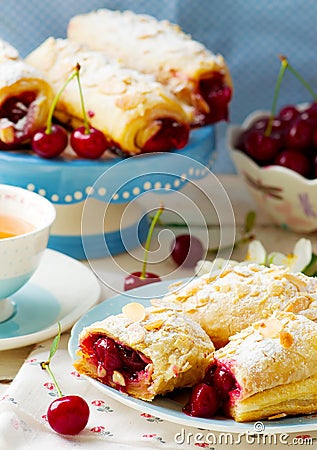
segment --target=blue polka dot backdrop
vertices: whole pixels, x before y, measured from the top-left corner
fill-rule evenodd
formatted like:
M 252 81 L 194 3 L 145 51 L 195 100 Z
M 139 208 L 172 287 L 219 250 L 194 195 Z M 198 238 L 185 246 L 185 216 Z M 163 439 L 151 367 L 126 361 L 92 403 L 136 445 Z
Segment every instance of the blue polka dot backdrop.
M 73 15 L 104 7 L 118 10 L 130 9 L 138 13 L 148 13 L 160 19 L 167 19 L 180 25 L 184 30 L 216 53 L 222 53 L 228 65 L 234 82 L 234 93 L 231 105 L 230 123 L 240 123 L 254 109 L 270 109 L 272 103 L 274 87 L 280 64 L 278 55 L 282 54 L 287 56 L 292 64 L 317 91 L 317 35 L 316 30 L 317 4 L 316 0 L 142 0 L 56 0 L 52 1 L 40 0 L 0 0 L 0 37 L 15 46 L 23 57 L 49 36 L 66 37 L 66 29 L 69 20 Z M 235 170 L 226 146 L 227 123 L 216 124 L 217 157 L 213 170 L 217 173 L 233 173 Z M 287 71 L 281 90 L 278 107 L 288 104 L 310 101 L 310 96 L 300 83 Z

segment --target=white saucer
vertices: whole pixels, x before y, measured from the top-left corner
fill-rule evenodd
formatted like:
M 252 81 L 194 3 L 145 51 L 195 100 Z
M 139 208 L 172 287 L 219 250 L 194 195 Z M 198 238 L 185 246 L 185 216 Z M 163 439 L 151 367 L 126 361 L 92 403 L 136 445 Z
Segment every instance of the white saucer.
M 56 335 L 58 330 L 57 323 L 60 322 L 62 331 L 69 329 L 79 318 L 98 302 L 100 296 L 101 288 L 98 280 L 91 270 L 80 262 L 59 252 L 47 249 L 44 254 L 39 267 L 28 283 L 10 298 L 16 303 L 16 314 L 10 319 L 0 325 L 0 350 L 7 350 L 37 343 Z

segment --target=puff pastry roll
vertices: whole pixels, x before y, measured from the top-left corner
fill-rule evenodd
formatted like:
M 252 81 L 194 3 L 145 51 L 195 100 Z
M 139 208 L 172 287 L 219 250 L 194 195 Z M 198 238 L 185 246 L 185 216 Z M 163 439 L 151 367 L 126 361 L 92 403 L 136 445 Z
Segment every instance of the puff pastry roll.
M 8 43 L 0 39 L 0 148 L 3 149 L 14 147 L 19 144 L 24 144 L 28 142 L 35 131 L 45 125 L 51 101 L 53 96 L 51 87 L 40 72 L 24 62 L 20 57 L 18 51 Z
M 256 321 L 269 316 L 276 310 L 282 310 L 303 314 L 312 319 L 317 319 L 317 279 L 305 275 L 301 273 L 289 273 L 288 268 L 275 266 L 267 267 L 255 264 L 243 265 L 238 265 L 227 267 L 224 271 L 210 275 L 204 275 L 184 285 L 174 289 L 171 293 L 160 299 L 153 299 L 152 303 L 156 305 L 164 305 L 186 314 L 192 319 L 200 324 L 211 338 L 217 348 L 224 346 L 228 341 L 230 336 L 241 330 Z
M 117 63 L 107 58 L 103 53 L 92 51 L 68 40 L 49 38 L 26 58 L 29 64 L 45 72 L 56 93 L 66 80 L 78 62 L 81 67 L 80 76 L 85 104 L 91 125 L 104 133 L 106 137 L 124 152 L 131 154 L 153 151 L 166 151 L 176 148 L 181 148 L 187 144 L 189 135 L 189 129 L 186 112 L 174 96 L 150 75 L 141 74 L 134 70 L 124 68 Z M 82 110 L 77 82 L 73 80 L 65 89 L 57 105 L 55 116 L 61 121 L 75 127 L 82 124 Z
M 150 401 L 158 394 L 164 394 L 178 387 L 192 386 L 201 381 L 208 367 L 213 360 L 214 347 L 210 339 L 200 326 L 186 317 L 171 311 L 150 307 L 145 309 L 140 303 L 130 303 L 123 307 L 121 314 L 110 316 L 83 329 L 79 337 L 79 359 L 75 361 L 74 366 L 80 374 L 84 374 L 96 379 L 105 384 L 139 399 Z
M 212 53 L 202 44 L 194 40 L 177 26 L 166 21 L 159 21 L 153 17 L 146 15 L 138 15 L 130 11 L 121 12 L 104 9 L 100 9 L 89 13 L 75 16 L 70 20 L 68 28 L 68 37 L 72 40 L 104 52 L 111 58 L 116 58 L 128 67 L 147 73 L 154 74 L 157 80 L 165 85 L 183 102 L 189 106 L 189 112 L 193 127 L 217 122 L 228 118 L 228 106 L 232 93 L 232 82 L 229 71 L 222 55 Z
M 292 313 L 276 312 L 269 318 L 254 324 L 231 338 L 229 344 L 215 352 L 215 370 L 220 370 L 227 375 L 213 377 L 221 382 L 217 392 L 221 392 L 226 412 L 239 422 L 256 420 L 317 412 L 317 324 L 301 315 L 296 315 Z M 222 386 L 221 379 L 226 381 Z

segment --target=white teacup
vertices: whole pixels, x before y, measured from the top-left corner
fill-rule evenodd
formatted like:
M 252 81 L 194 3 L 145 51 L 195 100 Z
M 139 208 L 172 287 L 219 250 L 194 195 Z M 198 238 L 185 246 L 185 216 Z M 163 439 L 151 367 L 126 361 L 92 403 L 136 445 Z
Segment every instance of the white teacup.
M 39 265 L 41 257 L 47 246 L 51 226 L 55 219 L 56 213 L 53 204 L 45 198 L 37 194 L 22 188 L 10 185 L 0 184 L 0 323 L 10 318 L 15 313 L 15 306 L 9 297 L 21 288 L 31 277 Z

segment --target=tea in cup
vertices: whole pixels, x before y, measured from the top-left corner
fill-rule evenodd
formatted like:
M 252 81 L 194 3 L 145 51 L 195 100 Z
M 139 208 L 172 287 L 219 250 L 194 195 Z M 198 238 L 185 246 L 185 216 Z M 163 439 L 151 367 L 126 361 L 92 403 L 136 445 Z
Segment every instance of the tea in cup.
M 22 188 L 10 185 L 0 184 L 0 323 L 11 318 L 15 311 L 15 306 L 9 297 L 17 291 L 31 278 L 38 266 L 42 256 L 47 246 L 51 226 L 55 219 L 56 213 L 55 208 L 51 202 L 40 195 Z

